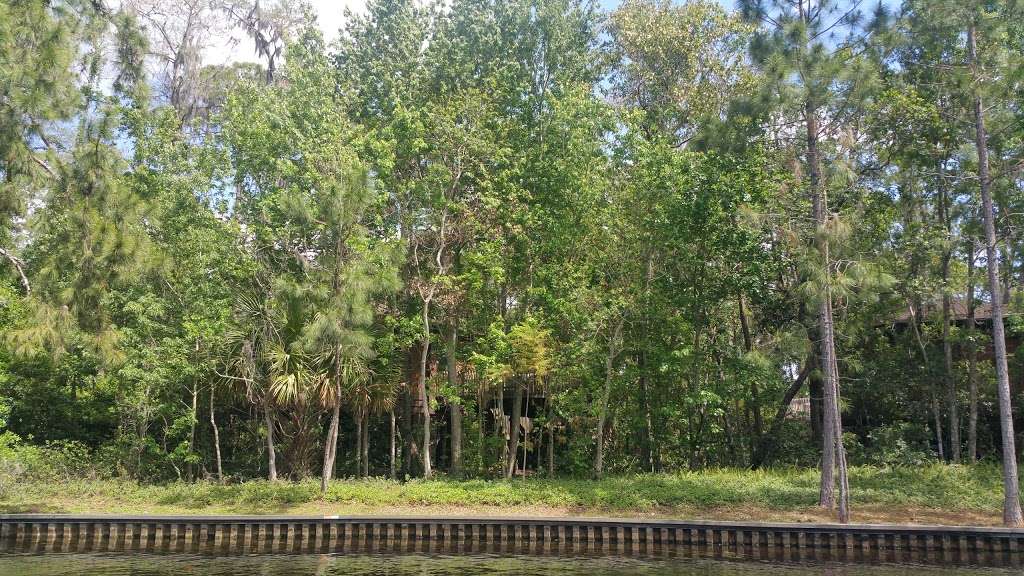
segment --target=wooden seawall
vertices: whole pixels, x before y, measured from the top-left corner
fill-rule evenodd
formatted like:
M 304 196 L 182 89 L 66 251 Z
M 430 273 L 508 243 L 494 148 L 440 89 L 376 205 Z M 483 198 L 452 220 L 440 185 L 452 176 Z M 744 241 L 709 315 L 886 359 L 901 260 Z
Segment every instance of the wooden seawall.
M 130 516 L 0 515 L 0 553 L 99 552 L 173 552 L 215 554 L 389 552 L 504 552 L 550 554 L 592 554 L 747 558 L 786 561 L 911 562 L 970 565 L 1021 566 L 1024 552 L 1024 530 L 998 528 L 889 525 L 790 524 L 588 518 L 475 518 L 228 516 Z

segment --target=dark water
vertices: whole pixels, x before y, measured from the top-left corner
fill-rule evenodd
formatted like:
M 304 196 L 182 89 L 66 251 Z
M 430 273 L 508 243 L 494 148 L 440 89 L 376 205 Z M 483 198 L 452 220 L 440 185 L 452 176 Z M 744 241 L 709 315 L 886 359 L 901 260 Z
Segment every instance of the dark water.
M 1003 576 L 1021 573 L 1019 569 L 957 567 L 953 568 L 913 565 L 866 565 L 834 563 L 784 563 L 686 558 L 645 559 L 641 558 L 549 557 L 515 556 L 491 554 L 441 555 L 418 554 L 286 555 L 215 556 L 182 554 L 20 554 L 0 555 L 0 576 L 307 576 L 506 576 L 615 576 L 638 575 L 703 576 Z

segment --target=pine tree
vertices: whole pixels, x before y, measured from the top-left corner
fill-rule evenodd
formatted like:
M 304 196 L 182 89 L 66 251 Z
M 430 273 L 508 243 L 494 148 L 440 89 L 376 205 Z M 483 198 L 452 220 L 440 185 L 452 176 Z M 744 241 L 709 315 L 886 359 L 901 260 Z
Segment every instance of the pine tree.
M 871 30 L 864 28 L 862 15 L 855 4 L 846 5 L 837 1 L 774 0 L 770 2 L 744 1 L 739 5 L 747 20 L 762 26 L 751 44 L 751 53 L 765 75 L 774 97 L 787 115 L 798 120 L 802 127 L 801 143 L 808 195 L 811 201 L 812 234 L 822 272 L 816 322 L 812 331 L 813 344 L 818 347 L 824 383 L 824 407 L 821 487 L 819 505 L 832 509 L 836 503 L 834 491 L 838 472 L 840 522 L 847 522 L 849 517 L 845 451 L 843 445 L 833 307 L 829 228 L 832 218 L 828 201 L 829 178 L 824 169 L 830 142 L 854 112 L 874 78 L 859 50 Z

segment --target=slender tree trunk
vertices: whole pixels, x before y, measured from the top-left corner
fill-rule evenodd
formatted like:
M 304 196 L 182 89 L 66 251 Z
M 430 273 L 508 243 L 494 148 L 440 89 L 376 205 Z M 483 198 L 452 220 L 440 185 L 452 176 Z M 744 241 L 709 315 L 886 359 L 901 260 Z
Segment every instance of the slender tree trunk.
M 943 440 L 944 436 L 942 426 L 941 409 L 938 397 L 933 395 L 931 403 L 937 446 L 937 451 L 939 460 L 946 461 L 946 457 Z
M 390 478 L 395 479 L 397 471 L 396 466 L 396 421 L 394 412 L 392 409 L 389 413 L 389 421 L 390 425 L 389 432 L 390 441 L 389 450 Z
M 478 459 L 477 474 L 482 474 L 486 468 L 486 462 L 484 445 L 484 441 L 486 434 L 486 429 L 488 401 L 483 393 L 478 390 L 476 414 L 478 419 L 476 448 L 478 453 Z
M 555 427 L 553 419 L 549 418 L 548 427 L 548 441 L 547 448 L 548 478 L 554 478 L 554 444 L 555 440 L 554 429 Z
M 949 420 L 950 458 L 953 463 L 959 463 L 961 459 L 960 430 L 959 412 L 953 361 L 952 344 L 950 332 L 951 314 L 951 301 L 949 281 L 950 262 L 952 257 L 952 227 L 948 204 L 948 199 L 944 181 L 943 165 L 939 163 L 939 199 L 940 217 L 945 230 L 947 243 L 942 256 L 942 287 L 943 291 L 942 304 L 942 327 L 944 370 L 944 377 L 947 395 L 947 402 L 949 409 Z
M 827 289 L 819 304 L 818 317 L 819 340 L 818 344 L 823 376 L 823 405 L 821 477 L 819 495 L 819 506 L 830 509 L 835 507 L 835 480 L 834 475 L 836 458 L 835 451 L 836 444 L 834 418 L 835 393 L 836 389 L 831 368 L 834 343 L 831 332 L 831 318 L 832 314 L 830 294 Z M 807 149 L 807 161 L 809 169 L 813 216 L 817 236 L 826 222 L 823 193 L 821 189 L 821 173 L 818 146 L 818 125 L 817 110 L 808 99 L 805 112 Z M 827 257 L 827 239 L 819 241 L 819 250 L 823 257 L 823 265 L 827 270 L 829 265 Z
M 645 351 L 641 350 L 637 355 L 637 367 L 640 374 L 639 378 L 644 416 L 643 443 L 643 455 L 645 463 L 649 472 L 655 472 L 655 444 L 653 426 L 653 420 Z
M 624 318 L 620 316 L 609 340 L 609 347 L 605 364 L 605 381 L 599 406 L 598 419 L 595 431 L 596 441 L 594 465 L 594 477 L 599 480 L 603 474 L 604 437 L 613 376 L 614 361 L 619 353 Z
M 972 240 L 970 245 L 967 264 L 968 268 L 967 305 L 967 323 L 969 340 L 968 347 L 968 375 L 969 397 L 968 439 L 968 462 L 974 464 L 977 460 L 978 391 L 979 382 L 977 366 L 978 356 L 976 336 L 975 270 L 976 243 Z
M 369 477 L 369 427 L 368 429 L 369 419 L 368 410 L 364 410 L 362 414 L 362 436 L 360 450 L 361 448 L 361 459 L 362 467 L 361 474 L 364 478 Z
M 190 427 L 189 444 L 189 450 L 196 453 L 196 436 L 198 421 L 198 407 L 199 385 L 197 376 L 192 378 L 191 401 L 191 412 L 192 418 Z M 186 468 L 186 473 L 189 480 L 195 480 L 194 466 L 192 462 L 188 462 Z M 199 359 L 200 343 L 200 339 L 196 337 L 194 348 L 194 362 L 198 365 Z M 213 384 L 211 382 L 211 406 L 213 401 L 212 394 Z M 217 447 L 219 449 L 219 443 Z
M 413 467 L 414 454 L 413 421 L 414 417 L 413 408 L 412 392 L 409 386 L 405 386 L 403 392 L 401 406 L 401 419 L 399 420 L 400 432 L 402 440 L 401 468 L 405 476 L 413 476 L 414 472 Z M 411 382 L 416 376 L 410 373 L 408 382 Z
M 653 250 L 647 247 L 644 287 L 644 307 L 641 327 L 642 331 L 639 351 L 637 355 L 637 366 L 640 377 L 640 381 L 643 400 L 645 441 L 644 450 L 648 471 L 654 473 L 660 465 L 660 458 L 656 458 L 657 446 L 655 441 L 653 412 L 652 408 L 649 370 L 646 353 L 650 327 L 651 289 L 654 278 L 654 264 Z
M 214 409 L 215 403 L 215 387 L 211 384 L 210 388 L 209 419 L 212 427 L 214 442 L 214 448 L 218 483 L 224 482 L 219 436 L 219 429 L 216 422 Z
M 451 459 L 450 474 L 454 477 L 460 477 L 462 473 L 462 436 L 463 416 L 461 402 L 449 402 L 451 413 Z M 447 371 L 449 390 L 460 390 L 458 379 L 456 354 L 458 341 L 457 328 L 453 323 L 450 329 L 447 356 Z
M 838 519 L 840 523 L 849 523 L 849 490 L 846 453 L 843 438 L 843 432 L 840 405 L 840 391 L 838 375 L 837 357 L 833 346 L 829 346 L 829 359 L 831 363 L 830 375 L 832 394 L 832 406 L 830 410 L 832 417 L 832 433 L 835 443 L 834 451 L 839 478 L 839 488 Z M 826 343 L 834 343 L 834 325 L 831 306 L 829 304 L 827 318 L 825 324 Z M 830 291 L 826 289 L 826 302 L 831 304 L 831 296 Z M 825 261 L 828 262 L 828 250 L 826 245 Z
M 193 378 L 191 393 L 191 406 L 192 422 L 190 428 L 189 445 L 190 451 L 195 452 L 196 440 L 196 435 L 198 419 L 198 382 Z M 195 480 L 195 475 L 193 465 L 190 461 L 186 468 L 186 473 L 189 480 Z
M 432 473 L 430 452 L 431 442 L 431 422 L 430 405 L 426 386 L 427 368 L 430 340 L 430 320 L 429 315 L 430 299 L 426 298 L 423 303 L 422 317 L 423 325 L 423 336 L 421 344 L 421 350 L 419 376 L 419 390 L 420 400 L 422 404 L 423 432 L 422 457 L 424 478 L 432 478 Z
M 931 364 L 919 326 L 921 319 L 920 304 L 915 306 L 912 299 L 908 297 L 907 304 L 910 317 L 910 326 L 918 346 L 922 363 L 927 368 L 927 373 L 931 374 Z M 945 461 L 944 438 L 942 427 L 941 410 L 938 397 L 939 393 L 929 386 L 930 404 L 933 420 L 933 427 L 935 432 L 937 456 L 940 460 Z
M 1024 525 L 1019 496 L 1019 483 L 1016 456 L 1013 417 L 1011 403 L 1011 392 L 1009 383 L 1002 303 L 1000 298 L 999 267 L 995 226 L 995 213 L 991 191 L 988 161 L 987 136 L 984 120 L 982 96 L 977 86 L 981 81 L 977 68 L 977 48 L 975 23 L 972 19 L 968 31 L 969 57 L 974 85 L 974 100 L 975 142 L 978 158 L 980 188 L 982 203 L 989 290 L 992 295 L 991 309 L 992 333 L 996 370 L 1002 437 L 1004 500 L 1003 520 L 1005 525 L 1015 527 Z
M 506 479 L 512 478 L 517 468 L 517 458 L 520 435 L 523 388 L 522 384 L 518 378 L 513 378 L 513 404 L 509 422 L 509 445 L 506 456 L 505 475 Z
M 274 437 L 274 421 L 271 407 L 268 399 L 264 406 L 264 413 L 265 425 L 267 429 L 268 471 L 268 478 L 272 483 L 278 479 L 276 463 L 276 451 Z
M 950 297 L 948 293 L 943 296 L 943 336 L 945 376 L 947 391 L 947 401 L 949 408 L 949 418 L 950 458 L 953 463 L 959 463 L 961 459 L 960 438 L 959 427 L 960 423 L 954 371 L 953 370 L 952 345 L 950 333 L 950 310 L 951 306 Z
M 358 408 L 354 415 L 354 421 L 356 430 L 356 434 L 354 468 L 355 466 L 354 474 L 357 478 L 361 476 L 362 468 L 361 458 L 362 454 L 363 420 L 361 412 Z
M 761 411 L 759 387 L 756 378 L 750 378 L 750 392 L 751 396 L 750 409 L 752 413 L 753 421 L 753 441 L 750 446 L 756 446 L 759 442 L 763 432 L 763 421 Z M 753 348 L 752 338 L 746 311 L 745 300 L 742 293 L 738 297 L 738 311 L 744 344 L 744 351 L 749 354 Z
M 810 373 L 808 377 L 809 411 L 809 422 L 812 439 L 817 445 L 822 446 L 824 441 L 824 390 L 819 363 L 820 355 L 817 337 L 813 337 L 811 344 L 814 356 L 810 361 Z
M 332 408 L 332 414 L 327 437 L 324 448 L 324 453 L 323 466 L 321 480 L 321 489 L 322 493 L 326 493 L 329 483 L 332 478 L 336 460 L 337 442 L 340 423 L 340 385 L 336 384 L 335 391 L 336 396 L 334 404 Z

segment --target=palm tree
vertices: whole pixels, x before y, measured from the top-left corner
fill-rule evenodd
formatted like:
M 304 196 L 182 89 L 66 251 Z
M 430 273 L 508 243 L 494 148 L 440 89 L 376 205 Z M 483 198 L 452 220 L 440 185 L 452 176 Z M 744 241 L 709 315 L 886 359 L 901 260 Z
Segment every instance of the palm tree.
M 239 297 L 235 308 L 236 322 L 227 335 L 228 350 L 227 371 L 220 375 L 230 381 L 244 383 L 246 397 L 255 405 L 262 409 L 266 431 L 268 459 L 268 478 L 272 481 L 277 481 L 276 449 L 274 436 L 275 422 L 275 411 L 274 395 L 271 391 L 271 374 L 267 361 L 269 349 L 280 344 L 280 333 L 277 327 L 281 324 L 280 315 L 272 306 L 268 299 L 244 295 Z

